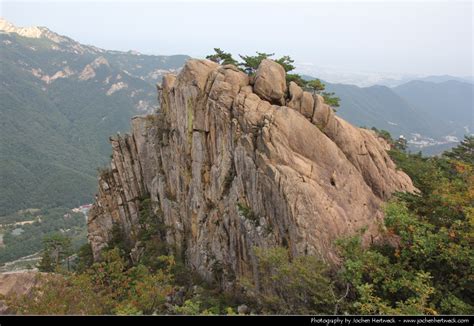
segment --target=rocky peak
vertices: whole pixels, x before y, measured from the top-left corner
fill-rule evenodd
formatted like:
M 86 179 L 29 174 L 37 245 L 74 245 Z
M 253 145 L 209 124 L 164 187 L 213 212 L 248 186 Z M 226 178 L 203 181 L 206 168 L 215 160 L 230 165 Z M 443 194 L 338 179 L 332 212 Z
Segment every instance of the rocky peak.
M 54 50 L 72 52 L 77 54 L 82 53 L 98 54 L 104 51 L 104 50 L 91 46 L 86 46 L 79 43 L 68 37 L 61 35 L 50 30 L 46 27 L 40 26 L 22 27 L 18 27 L 0 17 L 0 33 L 13 34 L 17 34 L 23 37 L 37 39 L 42 38 L 47 39 L 52 42 L 51 47 Z
M 366 228 L 365 242 L 376 239 L 383 214 L 382 203 L 395 191 L 414 191 L 413 184 L 406 174 L 399 172 L 374 133 L 353 126 L 336 116 L 321 96 L 313 96 L 292 82 L 287 89 L 284 69 L 272 60 L 263 60 L 252 82 L 247 75 L 233 66 L 220 66 L 210 60 L 188 60 L 179 75 L 166 75 L 160 88 L 161 113 L 132 119 L 132 134 L 111 138 L 113 157 L 110 171 L 100 176 L 97 200 L 90 212 L 88 223 L 89 239 L 96 259 L 100 259 L 100 252 L 110 239 L 113 225 L 119 225 L 129 244 L 139 246 L 136 240 L 141 198 L 148 197 L 166 231 L 162 239 L 193 269 L 209 280 L 219 280 L 223 287 L 229 287 L 236 276 L 254 276 L 254 247 L 287 246 L 293 255 L 313 254 L 330 263 L 338 261 L 333 241 Z
M 35 26 L 31 27 L 17 27 L 3 18 L 0 17 L 0 32 L 7 33 L 15 33 L 20 35 L 24 37 L 34 38 L 38 38 L 42 37 L 42 32 L 40 28 Z
M 73 41 L 66 37 L 53 32 L 46 27 L 38 26 L 22 27 L 18 27 L 4 19 L 0 17 L 0 33 L 14 33 L 24 37 L 33 38 L 40 38 L 45 37 L 56 43 L 59 43 L 69 41 Z

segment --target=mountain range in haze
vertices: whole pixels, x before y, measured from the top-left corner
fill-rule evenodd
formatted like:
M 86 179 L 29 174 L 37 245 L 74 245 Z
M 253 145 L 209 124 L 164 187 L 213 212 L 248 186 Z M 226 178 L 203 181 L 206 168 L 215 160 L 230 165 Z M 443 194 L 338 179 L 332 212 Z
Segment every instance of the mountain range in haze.
M 2 186 L 0 197 L 0 216 L 20 208 L 54 206 L 74 206 L 91 201 L 96 187 L 97 168 L 105 164 L 110 154 L 110 148 L 107 140 L 110 135 L 128 130 L 130 116 L 151 112 L 157 108 L 155 83 L 166 73 L 174 72 L 182 66 L 188 56 L 147 56 L 130 52 L 108 51 L 91 46 L 82 45 L 67 37 L 59 35 L 44 27 L 17 28 L 2 19 L 0 23 L 0 94 L 1 98 L 0 107 L 0 179 Z
M 434 82 L 415 80 L 393 88 L 377 85 L 363 88 L 354 85 L 336 84 L 327 83 L 327 89 L 337 94 L 341 99 L 341 108 L 337 111 L 340 116 L 356 125 L 370 127 L 374 126 L 388 131 L 395 137 L 402 135 L 407 139 L 412 151 L 421 151 L 429 155 L 437 154 L 455 144 L 466 135 L 472 134 L 474 129 L 473 104 L 474 84 L 452 80 L 440 82 Z
M 96 190 L 96 169 L 109 160 L 110 148 L 107 140 L 110 135 L 128 131 L 130 116 L 152 112 L 158 108 L 155 85 L 166 73 L 178 71 L 189 57 L 185 55 L 168 56 L 146 55 L 135 52 L 110 51 L 82 44 L 42 27 L 19 28 L 2 19 L 0 23 L 0 121 L 0 180 L 3 186 L 0 195 L 0 216 L 23 208 L 51 206 L 74 206 L 91 201 Z M 447 76 L 433 76 L 418 80 L 408 80 L 404 83 L 386 82 L 390 86 L 374 85 L 366 87 L 328 82 L 327 89 L 341 98 L 341 105 L 337 114 L 356 125 L 388 130 L 394 136 L 404 135 L 409 141 L 412 149 L 435 153 L 455 144 L 463 135 L 473 133 L 473 85 L 468 80 Z M 327 75 L 315 75 L 304 69 L 307 74 L 327 80 Z
M 347 84 L 354 85 L 361 87 L 368 87 L 376 85 L 381 85 L 389 87 L 395 87 L 413 80 L 418 80 L 437 83 L 452 80 L 463 82 L 474 83 L 474 76 L 461 76 L 463 77 L 447 75 L 423 75 L 387 72 L 377 72 L 357 71 L 332 67 L 321 67 L 308 63 L 296 63 L 297 69 L 295 71 L 303 75 L 316 76 L 319 78 L 331 83 Z

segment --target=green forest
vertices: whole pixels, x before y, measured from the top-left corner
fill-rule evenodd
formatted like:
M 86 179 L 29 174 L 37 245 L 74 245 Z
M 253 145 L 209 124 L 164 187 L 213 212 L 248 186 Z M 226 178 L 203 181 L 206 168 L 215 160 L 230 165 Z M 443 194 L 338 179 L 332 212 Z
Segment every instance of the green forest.
M 26 210 L 5 216 L 0 217 L 0 231 L 3 235 L 3 245 L 0 249 L 0 264 L 16 260 L 22 257 L 36 253 L 43 247 L 43 238 L 56 234 L 63 234 L 67 236 L 71 239 L 73 248 L 77 249 L 86 242 L 87 235 L 85 215 L 81 213 L 74 213 L 69 209 L 62 207 L 55 208 Z M 19 225 L 18 222 L 23 222 L 29 220 L 28 224 Z
M 46 38 L 29 38 L 14 34 L 0 33 L 0 77 L 2 84 L 0 91 L 0 167 L 0 216 L 13 213 L 21 209 L 34 208 L 75 207 L 91 202 L 97 189 L 97 169 L 107 164 L 111 151 L 108 137 L 117 133 L 129 131 L 131 116 L 142 113 L 135 108 L 141 99 L 157 106 L 155 80 L 143 77 L 157 69 L 176 69 L 182 66 L 188 56 L 137 56 L 127 52 L 113 51 L 100 51 L 96 48 L 83 45 L 71 40 L 58 44 Z M 64 69 L 74 71 L 76 75 L 47 82 L 34 75 L 34 71 L 50 76 Z M 82 70 L 100 57 L 108 63 L 95 67 L 93 79 L 81 80 L 79 76 Z M 118 80 L 126 84 L 126 88 L 108 95 L 107 90 Z M 83 52 L 75 52 L 70 48 L 81 47 Z M 61 51 L 51 50 L 55 46 L 61 46 Z
M 474 137 L 466 137 L 460 145 L 438 157 L 427 157 L 408 153 L 384 131 L 379 131 L 392 142 L 391 156 L 412 179 L 419 192 L 414 194 L 398 193 L 386 204 L 384 224 L 380 226 L 384 239 L 364 248 L 361 244 L 362 229 L 356 236 L 336 241 L 342 262 L 336 266 L 329 266 L 312 256 L 292 257 L 284 246 L 267 249 L 255 248 L 257 266 L 256 273 L 264 276 L 260 284 L 256 284 L 250 279 L 237 279 L 235 292 L 223 292 L 216 284 L 205 282 L 192 271 L 186 269 L 180 256 L 172 254 L 159 239 L 163 228 L 151 209 L 149 198 L 141 201 L 139 238 L 144 252 L 138 261 L 132 261 L 129 254 L 130 248 L 121 239 L 120 230 L 116 229 L 101 262 L 93 262 L 90 245 L 85 245 L 78 251 L 73 273 L 65 269 L 61 246 L 69 247 L 68 241 L 46 241 L 40 268 L 46 271 L 53 270 L 57 272 L 42 277 L 41 284 L 29 297 L 9 298 L 9 306 L 18 314 L 110 314 L 129 315 L 152 314 L 327 314 L 374 314 L 405 315 L 474 314 L 474 254 L 473 250 L 474 222 Z

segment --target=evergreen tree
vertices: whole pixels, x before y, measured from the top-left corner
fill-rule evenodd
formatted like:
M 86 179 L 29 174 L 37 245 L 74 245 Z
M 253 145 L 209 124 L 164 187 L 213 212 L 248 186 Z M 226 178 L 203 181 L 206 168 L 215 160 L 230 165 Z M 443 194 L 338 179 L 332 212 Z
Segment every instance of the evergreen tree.
M 290 56 L 284 56 L 280 58 L 274 61 L 278 63 L 284 68 L 284 69 L 287 73 L 295 69 L 295 66 L 293 65 L 294 61 Z
M 68 237 L 58 233 L 45 237 L 43 241 L 44 248 L 43 255 L 47 255 L 51 261 L 51 263 L 55 269 L 60 266 L 61 263 L 65 260 L 67 260 L 67 266 L 69 271 L 69 257 L 72 253 L 71 239 Z
M 319 94 L 323 91 L 325 90 L 325 84 L 320 81 L 319 79 L 315 79 L 315 80 L 308 81 L 306 84 L 307 89 L 313 92 L 313 95 Z
M 40 263 L 37 266 L 39 271 L 42 272 L 54 272 L 55 268 L 55 267 L 51 258 L 49 251 L 45 250 L 44 249 Z
M 320 81 L 319 79 L 315 79 L 315 80 L 308 81 L 305 85 L 307 89 L 313 92 L 313 95 L 320 94 L 324 99 L 325 103 L 332 107 L 333 109 L 340 106 L 340 98 L 336 97 L 334 92 L 324 92 L 325 88 L 325 84 Z
M 324 99 L 325 103 L 332 107 L 333 109 L 339 107 L 340 105 L 340 98 L 335 96 L 335 93 L 333 92 L 322 92 L 321 94 Z
M 288 85 L 290 82 L 294 82 L 299 86 L 303 88 L 305 87 L 307 82 L 298 74 L 293 74 L 287 73 L 286 76 L 286 80 Z
M 231 64 L 237 66 L 238 62 L 233 58 L 231 54 L 223 51 L 219 48 L 214 48 L 215 53 L 210 55 L 206 56 L 206 59 L 208 59 L 219 64 L 224 65 Z
M 456 147 L 447 152 L 443 153 L 445 157 L 462 161 L 466 163 L 473 164 L 474 166 L 474 136 L 468 136 L 466 135 L 461 143 Z
M 269 53 L 255 52 L 258 54 L 255 56 L 249 56 L 239 55 L 243 62 L 239 63 L 239 67 L 240 65 L 244 71 L 249 75 L 254 75 L 260 64 L 264 59 L 268 59 L 274 55 L 273 53 Z
M 80 248 L 77 254 L 77 263 L 75 267 L 75 271 L 78 273 L 82 273 L 83 272 L 88 268 L 92 266 L 93 262 L 93 257 L 92 248 L 90 244 L 91 243 L 86 243 Z

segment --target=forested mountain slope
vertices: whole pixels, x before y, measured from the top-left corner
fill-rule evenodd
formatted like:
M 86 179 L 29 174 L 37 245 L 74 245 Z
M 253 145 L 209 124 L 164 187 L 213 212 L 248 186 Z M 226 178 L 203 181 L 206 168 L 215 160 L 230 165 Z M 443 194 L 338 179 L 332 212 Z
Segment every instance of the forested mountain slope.
M 80 44 L 69 38 L 57 34 L 43 27 L 19 29 L 1 19 L 0 48 L 0 130 L 0 179 L 2 186 L 0 196 L 0 216 L 22 208 L 65 205 L 72 206 L 91 201 L 96 188 L 96 171 L 109 157 L 108 137 L 118 132 L 128 130 L 130 117 L 140 113 L 151 112 L 157 108 L 155 81 L 165 72 L 178 71 L 187 56 L 149 56 L 130 52 L 108 51 Z

